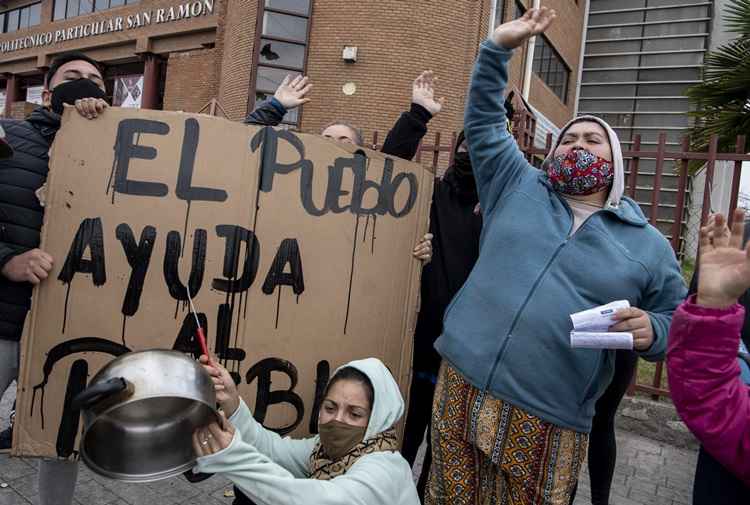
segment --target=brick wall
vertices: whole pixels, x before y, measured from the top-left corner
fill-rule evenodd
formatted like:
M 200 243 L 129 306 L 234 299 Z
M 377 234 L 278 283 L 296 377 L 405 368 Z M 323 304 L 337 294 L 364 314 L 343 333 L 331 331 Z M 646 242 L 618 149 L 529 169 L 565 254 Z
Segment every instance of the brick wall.
M 178 110 L 188 112 L 197 112 L 216 96 L 218 76 L 217 72 L 216 49 L 207 49 L 203 50 L 192 51 L 170 54 L 167 65 L 163 110 Z
M 448 132 L 461 127 L 469 75 L 479 42 L 486 31 L 489 1 L 479 0 L 447 0 L 437 1 L 415 0 L 396 0 L 376 2 L 351 2 L 343 9 L 339 1 L 315 1 L 307 72 L 315 84 L 311 103 L 305 106 L 301 125 L 303 130 L 316 132 L 325 124 L 336 119 L 348 120 L 362 127 L 368 137 L 374 129 L 385 133 L 397 118 L 410 104 L 412 80 L 423 70 L 433 70 L 439 78 L 437 94 L 448 99 L 443 113 L 430 124 L 430 130 Z M 343 62 L 341 53 L 344 46 L 359 47 L 358 62 L 351 64 Z M 357 93 L 346 97 L 341 87 L 348 82 L 356 83 Z
M 22 101 L 20 102 L 15 102 L 12 104 L 11 111 L 9 117 L 13 119 L 17 119 L 21 120 L 26 118 L 39 105 L 28 102 Z
M 479 43 L 487 36 L 492 0 L 384 0 L 377 2 L 350 2 L 344 6 L 338 0 L 314 0 L 313 4 L 307 66 L 307 73 L 314 84 L 311 100 L 302 111 L 301 131 L 318 132 L 323 125 L 338 119 L 349 121 L 362 127 L 368 140 L 375 129 L 385 134 L 401 112 L 409 106 L 412 80 L 423 70 L 433 69 L 439 78 L 437 94 L 448 99 L 444 112 L 431 123 L 427 141 L 432 142 L 434 131 L 450 132 L 461 129 L 470 74 Z M 231 119 L 240 120 L 247 114 L 248 97 L 253 87 L 251 81 L 259 0 L 225 0 L 218 4 L 219 18 L 215 55 L 220 72 L 215 94 Z M 568 103 L 564 104 L 537 78 L 532 78 L 531 103 L 559 125 L 572 117 L 581 40 L 579 36 L 583 22 L 582 8 L 573 0 L 549 0 L 544 3 L 558 10 L 559 20 L 547 36 L 571 68 L 571 88 Z M 519 50 L 510 63 L 510 85 L 522 87 L 523 53 Z M 344 46 L 359 47 L 358 62 L 351 64 L 345 63 L 340 55 Z M 341 87 L 352 81 L 358 89 L 353 96 L 344 95 Z M 514 1 L 506 1 L 506 20 L 514 13 Z
M 224 108 L 229 118 L 235 120 L 241 120 L 246 116 L 254 49 L 258 8 L 258 0 L 223 0 L 221 7 L 216 42 L 217 57 L 221 69 L 220 80 L 217 91 L 219 101 Z

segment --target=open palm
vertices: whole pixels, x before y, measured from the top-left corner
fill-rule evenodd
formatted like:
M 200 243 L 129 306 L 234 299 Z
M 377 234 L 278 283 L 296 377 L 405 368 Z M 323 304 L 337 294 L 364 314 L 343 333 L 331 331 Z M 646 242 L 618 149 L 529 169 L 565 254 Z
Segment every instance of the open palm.
M 538 9 L 530 9 L 520 18 L 503 24 L 497 27 L 492 35 L 494 43 L 509 49 L 513 49 L 519 46 L 526 40 L 531 37 L 546 31 L 556 17 L 556 12 L 546 7 L 542 7 Z
M 743 250 L 742 245 L 744 226 L 744 210 L 738 208 L 735 212 L 731 233 L 726 226 L 725 220 L 721 213 L 717 215 L 713 223 L 701 229 L 700 247 L 701 245 L 699 282 L 698 289 L 698 302 L 702 305 L 713 307 L 726 307 L 736 303 L 737 299 L 750 287 L 750 245 Z

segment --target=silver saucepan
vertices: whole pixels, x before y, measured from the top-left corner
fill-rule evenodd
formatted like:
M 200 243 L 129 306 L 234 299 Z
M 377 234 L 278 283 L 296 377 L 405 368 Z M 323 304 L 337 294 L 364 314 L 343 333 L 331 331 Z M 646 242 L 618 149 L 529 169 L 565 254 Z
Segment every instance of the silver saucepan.
M 199 363 L 177 351 L 148 350 L 125 354 L 113 360 L 97 373 L 87 388 L 74 399 L 74 406 L 82 410 L 84 421 L 84 432 L 80 447 L 81 458 L 94 472 L 109 478 L 132 482 L 150 482 L 180 474 L 194 466 L 195 460 L 191 438 L 194 430 L 217 419 L 215 392 L 211 378 Z

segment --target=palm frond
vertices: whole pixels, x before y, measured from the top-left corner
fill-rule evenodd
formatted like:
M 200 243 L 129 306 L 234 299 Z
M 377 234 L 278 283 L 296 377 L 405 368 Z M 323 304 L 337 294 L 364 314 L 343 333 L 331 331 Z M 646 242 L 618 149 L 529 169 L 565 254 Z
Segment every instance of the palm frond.
M 725 7 L 725 12 L 724 19 L 727 25 L 727 29 L 731 32 L 744 34 L 746 36 L 750 36 L 750 0 L 734 0 Z

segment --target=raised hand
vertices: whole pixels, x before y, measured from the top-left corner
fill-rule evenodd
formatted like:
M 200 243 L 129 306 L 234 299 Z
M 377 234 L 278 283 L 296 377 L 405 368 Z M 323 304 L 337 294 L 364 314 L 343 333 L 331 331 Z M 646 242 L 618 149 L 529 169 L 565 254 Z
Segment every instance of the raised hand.
M 701 229 L 700 236 L 699 280 L 697 298 L 698 304 L 711 308 L 726 308 L 736 303 L 738 298 L 750 287 L 750 245 L 743 250 L 742 246 L 744 227 L 745 210 L 741 209 L 735 211 L 731 232 L 726 225 L 726 221 L 723 215 L 717 214 L 713 221 Z
M 537 9 L 533 8 L 528 10 L 521 18 L 505 23 L 497 27 L 492 36 L 493 41 L 497 44 L 508 49 L 513 49 L 519 46 L 530 37 L 534 36 L 546 31 L 556 17 L 555 10 L 544 7 Z
M 292 80 L 290 75 L 287 75 L 277 89 L 274 96 L 288 111 L 312 100 L 306 96 L 314 86 L 309 83 L 308 77 L 299 75 Z
M 414 80 L 413 85 L 412 102 L 417 104 L 423 107 L 427 110 L 434 116 L 441 112 L 445 102 L 444 96 L 436 100 L 434 96 L 434 83 L 438 80 L 434 75 L 433 71 L 424 71 Z

